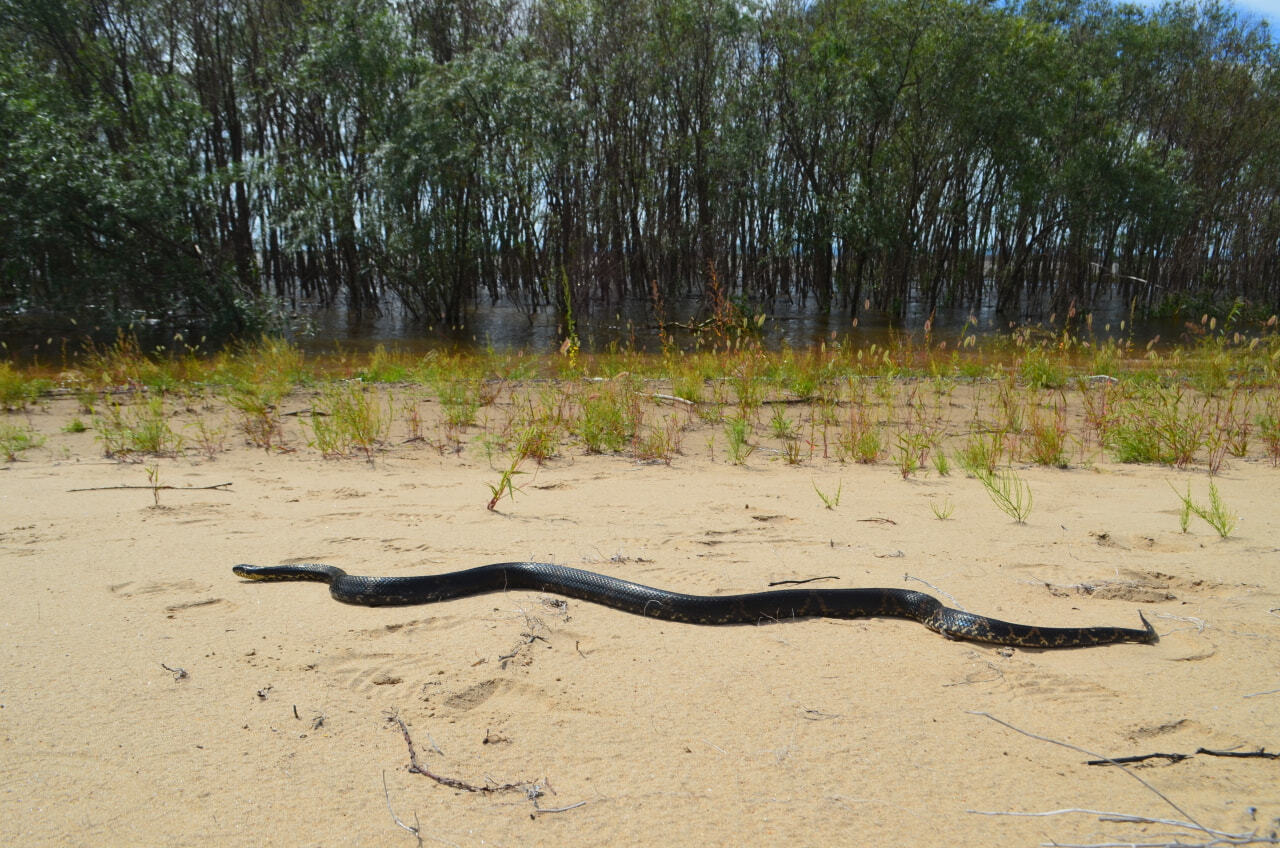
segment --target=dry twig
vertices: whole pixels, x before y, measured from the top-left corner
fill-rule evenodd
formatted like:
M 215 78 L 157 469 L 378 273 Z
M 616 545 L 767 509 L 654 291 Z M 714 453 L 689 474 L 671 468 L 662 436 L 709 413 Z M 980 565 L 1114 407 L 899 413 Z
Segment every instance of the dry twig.
M 1097 759 L 1108 759 L 1099 754 L 1069 743 L 1036 734 L 1017 727 L 984 711 L 967 711 L 971 714 L 985 717 L 1014 731 L 1034 739 L 1067 748 Z M 1123 772 L 1137 781 L 1183 816 L 1190 822 L 1192 827 L 1212 836 L 1212 831 L 1196 821 L 1194 817 L 1140 776 L 1112 760 L 1110 762 L 1120 767 Z
M 1197 825 L 1173 819 L 1161 819 L 1115 812 L 1077 808 L 1066 808 L 1057 810 L 1038 812 L 968 810 L 969 813 L 990 816 L 1027 817 L 1046 817 L 1072 814 L 1095 815 L 1100 821 L 1145 824 L 1156 824 L 1189 829 L 1202 829 Z M 1233 833 L 1207 828 L 1206 833 L 1213 836 L 1214 840 L 1203 845 L 1229 845 L 1274 844 L 1278 841 L 1270 837 L 1260 837 L 1251 833 Z M 1191 843 L 1177 842 L 1144 843 L 1128 842 L 1106 843 L 1102 845 L 1135 846 L 1144 845 L 1150 848 L 1163 848 L 1167 846 L 1184 846 L 1188 848 L 1199 848 Z M 1065 846 L 1065 843 L 1052 842 L 1045 845 Z M 1098 845 L 1089 848 L 1102 848 Z
M 423 843 L 419 825 L 415 811 L 415 826 L 409 826 L 400 819 L 392 807 L 389 797 L 389 792 L 387 784 L 385 770 L 382 773 L 382 779 L 384 790 L 384 796 L 388 810 L 396 824 L 416 837 L 418 846 L 422 846 Z
M 1126 814 L 1073 808 L 1039 813 L 968 810 L 969 813 L 984 815 L 1033 816 L 1047 816 L 1075 813 L 1098 815 L 1101 821 L 1161 824 L 1198 831 L 1209 838 L 1201 843 L 1186 842 L 1179 835 L 1170 840 L 1158 842 L 1142 842 L 1132 841 L 1084 844 L 1074 844 L 1055 841 L 1041 844 L 1058 848 L 1216 848 L 1220 846 L 1259 845 L 1280 845 L 1280 839 L 1274 835 L 1262 836 L 1255 833 L 1231 833 L 1206 827 L 1143 778 L 1123 766 L 1118 760 L 1105 758 L 1096 753 L 1072 744 L 1033 733 L 1017 727 L 984 711 L 969 711 L 970 714 L 984 716 L 1020 734 L 1079 752 L 1117 766 L 1182 815 L 1187 821 L 1151 818 Z
M 232 481 L 224 483 L 202 486 L 183 486 L 179 487 L 170 485 L 117 485 L 67 489 L 67 492 L 102 491 L 107 490 L 147 490 L 151 491 L 162 490 L 221 490 L 232 485 Z
M 502 792 L 519 792 L 525 795 L 533 805 L 535 814 L 564 812 L 586 805 L 586 800 L 560 807 L 546 808 L 539 806 L 538 799 L 545 794 L 543 786 L 536 782 L 527 781 L 499 784 L 495 782 L 485 785 L 474 785 L 456 778 L 434 774 L 419 762 L 413 741 L 405 723 L 398 715 L 389 715 L 387 721 L 397 724 L 407 744 L 410 761 L 409 772 L 423 775 L 442 785 L 462 791 L 487 794 Z M 410 829 L 396 818 L 397 823 L 418 835 L 417 829 Z
M 831 580 L 839 580 L 840 578 L 836 576 L 822 576 L 803 579 L 787 579 L 769 582 L 767 585 L 771 587 L 783 585 L 797 585 L 820 581 Z
M 956 609 L 963 611 L 967 611 L 965 607 L 959 603 L 953 595 L 922 579 L 904 572 L 904 582 L 913 580 L 921 583 L 928 587 L 935 592 L 946 597 Z

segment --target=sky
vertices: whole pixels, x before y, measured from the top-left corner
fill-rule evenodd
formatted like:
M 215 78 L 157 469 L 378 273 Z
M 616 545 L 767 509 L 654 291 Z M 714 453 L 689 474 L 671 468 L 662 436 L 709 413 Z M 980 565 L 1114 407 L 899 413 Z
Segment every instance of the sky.
M 1268 21 L 1273 29 L 1280 25 L 1280 0 L 1252 0 L 1246 3 L 1238 2 L 1232 4 L 1241 10 L 1255 13 Z
M 1230 5 L 1245 13 L 1252 13 L 1265 20 L 1270 24 L 1273 33 L 1280 28 L 1280 0 L 1247 0 L 1243 2 L 1239 0 L 1223 0 L 1226 4 Z M 1160 0 L 1134 0 L 1142 5 L 1155 6 L 1160 5 Z

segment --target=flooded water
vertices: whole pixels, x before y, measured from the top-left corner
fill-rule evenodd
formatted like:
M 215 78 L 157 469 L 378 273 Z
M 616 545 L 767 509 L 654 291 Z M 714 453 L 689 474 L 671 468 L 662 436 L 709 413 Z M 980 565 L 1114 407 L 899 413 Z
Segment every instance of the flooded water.
M 302 317 L 307 326 L 294 340 L 308 352 L 331 353 L 336 347 L 355 352 L 369 351 L 378 345 L 411 353 L 438 349 L 555 352 L 566 336 L 562 320 L 549 309 L 533 315 L 506 303 L 476 308 L 462 326 L 426 326 L 392 309 L 380 316 L 360 318 L 335 309 Z M 935 343 L 946 339 L 958 344 L 963 332 L 987 335 L 1009 331 L 1019 326 L 1039 326 L 1061 332 L 1067 316 L 1049 314 L 1037 320 L 998 316 L 992 306 L 962 306 L 929 310 L 923 302 L 909 302 L 899 318 L 878 310 L 861 309 L 855 321 L 846 308 L 823 313 L 811 302 L 778 302 L 759 329 L 759 341 L 764 347 L 802 349 L 835 342 L 863 347 L 901 342 L 904 333 L 923 338 L 927 323 Z M 577 319 L 577 330 L 583 349 L 592 353 L 614 349 L 656 352 L 663 346 L 660 329 L 647 301 L 601 309 Z M 1142 346 L 1156 337 L 1163 343 L 1175 343 L 1182 323 L 1165 319 L 1131 322 L 1131 303 L 1117 299 L 1093 310 L 1091 325 L 1082 313 L 1071 320 L 1074 335 L 1098 341 L 1126 339 Z M 708 317 L 693 299 L 668 305 L 666 332 L 680 349 L 692 349 L 700 340 L 689 329 Z
M 305 311 L 289 316 L 287 337 L 309 354 L 365 353 L 379 346 L 412 354 L 440 350 L 485 350 L 545 353 L 557 351 L 566 335 L 560 317 L 548 308 L 532 315 L 508 303 L 476 306 L 460 326 L 423 324 L 391 306 L 378 316 L 359 316 L 340 309 Z M 960 306 L 929 311 L 920 300 L 907 303 L 900 317 L 864 308 L 854 320 L 845 308 L 822 313 L 813 302 L 778 302 L 758 330 L 758 340 L 764 347 L 802 349 L 835 342 L 861 347 L 902 343 L 904 336 L 923 340 L 927 324 L 933 343 L 959 344 L 963 332 L 984 336 L 1030 325 L 1061 333 L 1067 315 L 1052 315 L 1017 320 L 997 315 L 992 305 Z M 660 329 L 647 301 L 600 308 L 578 317 L 577 332 L 584 352 L 599 352 L 613 349 L 657 352 L 663 344 Z M 1079 338 L 1101 342 L 1112 339 L 1143 345 L 1156 338 L 1162 346 L 1179 342 L 1183 328 L 1180 320 L 1131 320 L 1131 303 L 1118 298 L 1093 310 L 1091 325 L 1082 313 L 1071 320 L 1071 331 Z M 98 344 L 111 343 L 116 331 L 99 327 L 66 332 L 31 331 L 7 334 L 0 355 L 16 361 L 57 366 L 75 361 L 89 339 Z M 220 340 L 204 337 L 199 330 L 142 324 L 132 328 L 144 350 L 185 351 L 190 345 L 209 353 L 219 348 Z M 689 329 L 708 317 L 695 300 L 669 303 L 666 332 L 680 349 L 690 349 L 711 342 L 705 335 L 700 339 Z

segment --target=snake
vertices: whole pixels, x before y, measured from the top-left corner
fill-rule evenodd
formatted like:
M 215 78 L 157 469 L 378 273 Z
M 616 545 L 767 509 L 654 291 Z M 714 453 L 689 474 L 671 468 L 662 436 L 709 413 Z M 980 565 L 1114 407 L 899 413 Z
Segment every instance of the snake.
M 1016 624 L 948 607 L 929 594 L 907 589 L 867 588 L 786 589 L 729 595 L 695 595 L 672 592 L 573 567 L 537 562 L 501 562 L 438 575 L 395 577 L 351 576 L 339 567 L 321 564 L 293 564 L 270 566 L 234 565 L 234 574 L 252 581 L 309 581 L 327 583 L 333 598 L 342 603 L 373 607 L 429 604 L 492 592 L 530 590 L 569 597 L 660 620 L 705 625 L 751 624 L 812 617 L 839 618 L 893 617 L 913 620 L 950 639 L 1041 649 L 1073 648 L 1123 642 L 1156 643 L 1159 636 L 1139 610 L 1143 628 L 1097 627 L 1045 627 Z

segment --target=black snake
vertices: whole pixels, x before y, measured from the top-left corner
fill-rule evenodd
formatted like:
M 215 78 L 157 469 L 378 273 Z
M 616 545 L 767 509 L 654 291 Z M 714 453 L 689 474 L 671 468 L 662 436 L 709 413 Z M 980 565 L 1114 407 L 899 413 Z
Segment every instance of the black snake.
M 1155 643 L 1159 637 L 1141 613 L 1142 629 L 1110 627 L 1054 628 L 1015 624 L 950 608 L 928 594 L 904 589 L 874 588 L 838 589 L 791 589 L 722 596 L 689 595 L 671 592 L 580 569 L 538 562 L 507 562 L 439 575 L 406 577 L 370 577 L 349 575 L 337 567 L 315 564 L 269 566 L 235 565 L 232 571 L 245 579 L 269 581 L 311 581 L 328 583 L 333 597 L 343 603 L 368 606 L 395 606 L 425 604 L 490 592 L 520 589 L 554 593 L 657 619 L 707 625 L 744 624 L 807 617 L 855 618 L 892 617 L 912 619 L 949 638 L 1033 648 L 1070 648 L 1121 642 Z

